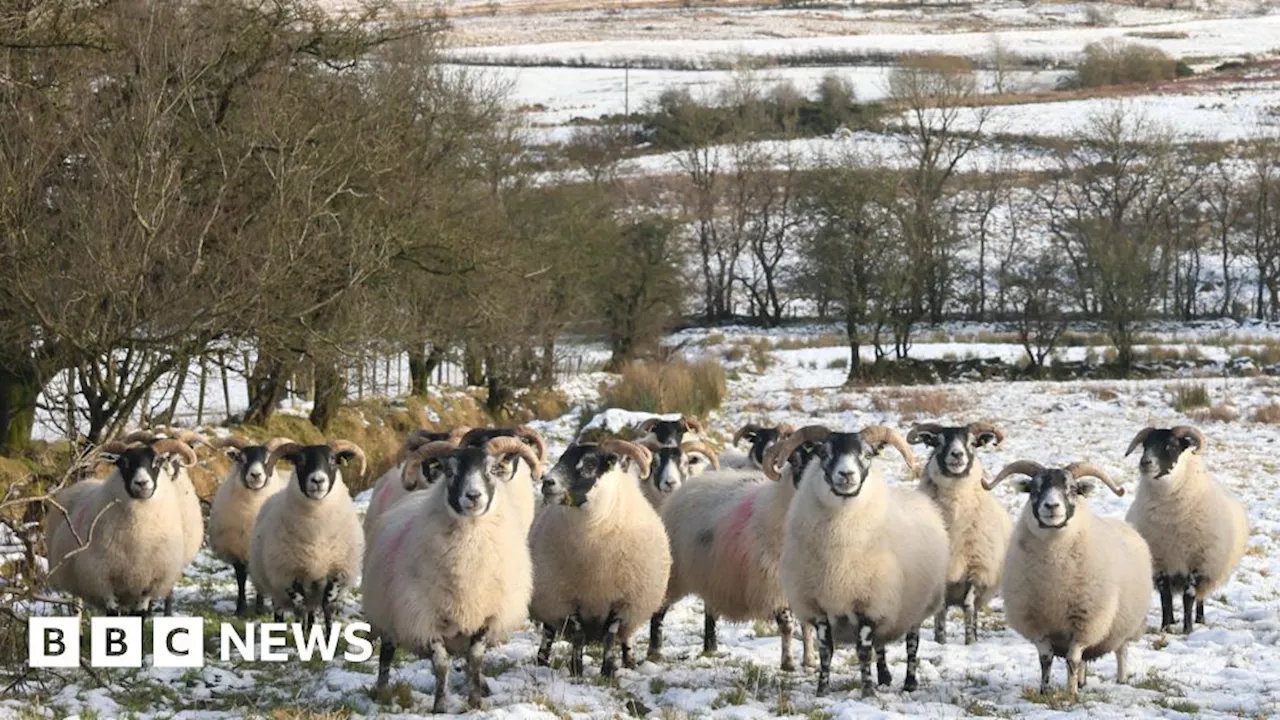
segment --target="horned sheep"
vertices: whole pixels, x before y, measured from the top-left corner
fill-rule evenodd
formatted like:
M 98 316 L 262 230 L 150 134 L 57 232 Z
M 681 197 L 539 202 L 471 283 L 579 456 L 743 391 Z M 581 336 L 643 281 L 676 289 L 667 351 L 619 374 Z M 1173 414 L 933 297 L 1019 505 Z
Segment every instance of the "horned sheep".
M 523 490 L 513 483 L 523 461 L 540 474 L 540 463 L 530 447 L 513 437 L 494 437 L 479 447 L 433 443 L 422 451 L 433 471 L 443 478 L 428 491 L 413 493 L 386 514 L 372 537 L 362 580 L 363 612 L 381 641 L 376 690 L 385 689 L 397 645 L 431 656 L 435 673 L 434 712 L 444 712 L 451 653 L 468 655 L 469 704 L 477 707 L 486 691 L 480 668 L 486 647 L 501 642 L 526 619 L 532 592 L 532 567 L 525 526 L 513 494 Z
M 642 446 L 612 438 L 596 444 L 572 444 L 542 479 L 542 492 L 547 503 L 536 518 L 529 537 L 534 571 L 534 586 L 529 616 L 543 627 L 543 638 L 537 657 L 538 665 L 548 665 L 556 636 L 568 634 L 573 646 L 569 673 L 579 676 L 583 674 L 583 654 L 586 643 L 600 641 L 603 646 L 601 677 L 612 677 L 617 669 L 619 647 L 623 666 L 632 668 L 631 635 L 661 607 L 672 562 L 666 531 L 660 518 L 636 482 L 649 474 L 650 453 Z
M 538 432 L 526 425 L 507 428 L 501 427 L 475 428 L 463 434 L 458 442 L 458 446 L 483 447 L 491 440 L 498 437 L 514 437 L 535 451 L 533 456 L 537 462 L 527 460 L 517 464 L 515 476 L 511 479 L 513 490 L 512 499 L 524 524 L 526 531 L 531 527 L 536 510 L 535 483 L 541 481 L 537 474 L 548 459 L 548 451 L 546 442 Z
M 788 512 L 779 573 L 789 604 L 799 619 L 816 627 L 820 661 L 816 692 L 827 693 L 836 636 L 851 637 L 856 644 L 863 697 L 875 695 L 869 667 L 873 653 L 877 658 L 877 680 L 882 686 L 891 682 L 885 651 L 886 644 L 905 636 L 907 661 L 904 691 L 917 689 L 919 629 L 925 619 L 934 615 L 943 605 L 948 557 L 948 536 L 940 513 L 930 499 L 918 490 L 887 486 L 875 459 L 885 445 L 892 444 L 914 470 L 915 464 L 911 448 L 899 434 L 887 427 L 871 426 L 859 432 L 832 432 L 822 426 L 809 426 L 796 434 L 819 443 L 814 457 L 804 466 L 799 487 Z
M 689 480 L 711 470 L 720 470 L 720 465 L 716 452 L 704 443 L 696 440 L 686 441 L 677 446 L 661 445 L 651 437 L 641 440 L 638 444 L 650 451 L 652 459 L 645 476 L 640 479 L 642 490 L 648 502 L 655 510 L 660 511 L 664 503 Z
M 459 427 L 447 432 L 439 431 L 419 430 L 407 437 L 393 465 L 375 482 L 363 523 L 364 531 L 367 538 L 372 531 L 373 526 L 384 513 L 409 493 L 427 488 L 434 480 L 423 472 L 423 459 L 417 451 L 431 442 L 449 442 L 456 445 L 463 435 L 470 431 L 470 427 Z
M 284 444 L 272 452 L 268 462 L 284 461 L 294 466 L 287 487 L 269 498 L 262 506 L 251 536 L 249 574 L 257 588 L 271 598 L 276 619 L 281 621 L 286 607 L 303 620 L 306 632 L 312 626 L 316 609 L 321 610 L 327 633 L 332 624 L 333 605 L 340 594 L 355 578 L 360 569 L 364 539 L 358 515 L 344 481 L 340 464 L 354 459 L 358 464 L 357 479 L 364 474 L 366 463 L 364 451 L 352 442 L 338 440 L 326 445 Z
M 1005 554 L 1012 530 L 1012 523 L 1008 512 L 993 495 L 983 490 L 984 468 L 976 453 L 978 449 L 988 446 L 998 446 L 1006 437 L 1000 429 L 988 423 L 980 422 L 961 426 L 944 426 L 932 423 L 916 425 L 907 436 L 907 443 L 927 445 L 933 450 L 923 469 L 920 489 L 933 500 L 941 512 L 948 531 L 950 548 L 945 603 L 933 621 L 935 642 L 946 643 L 946 615 L 948 607 L 961 606 L 964 612 L 964 636 L 966 645 L 977 642 L 977 616 L 999 589 Z
M 1182 628 L 1184 633 L 1191 633 L 1194 622 L 1204 623 L 1204 600 L 1227 581 L 1243 557 L 1249 532 L 1247 515 L 1242 504 L 1206 472 L 1202 458 L 1208 444 L 1202 432 L 1191 426 L 1178 426 L 1168 429 L 1144 428 L 1131 441 L 1126 456 L 1139 447 L 1143 448 L 1139 466 L 1139 487 L 1126 518 L 1146 540 L 1152 554 L 1155 585 L 1160 597 L 1163 629 L 1174 625 L 1173 592 L 1181 590 L 1183 611 Z
M 792 426 L 784 423 L 773 427 L 768 427 L 753 423 L 748 423 L 740 428 L 735 434 L 731 444 L 736 447 L 745 439 L 749 444 L 749 449 L 745 453 L 735 450 L 726 451 L 719 456 L 721 466 L 729 469 L 762 470 L 765 454 L 770 447 L 788 437 L 795 430 Z
M 1001 588 L 1007 624 L 1037 647 L 1041 673 L 1040 691 L 1047 694 L 1053 658 L 1064 657 L 1067 663 L 1067 691 L 1074 700 L 1085 678 L 1085 663 L 1109 653 L 1116 654 L 1116 682 L 1125 681 L 1127 645 L 1143 633 L 1152 590 L 1151 555 L 1142 536 L 1122 519 L 1095 516 L 1084 499 L 1095 488 L 1089 477 L 1098 478 L 1119 497 L 1125 492 L 1100 469 L 1081 461 L 1062 468 L 1046 468 L 1035 462 L 1024 460 L 1008 464 L 985 488 L 990 489 L 1011 475 L 1024 475 L 1017 488 L 1029 496 L 1016 525 L 1005 563 Z

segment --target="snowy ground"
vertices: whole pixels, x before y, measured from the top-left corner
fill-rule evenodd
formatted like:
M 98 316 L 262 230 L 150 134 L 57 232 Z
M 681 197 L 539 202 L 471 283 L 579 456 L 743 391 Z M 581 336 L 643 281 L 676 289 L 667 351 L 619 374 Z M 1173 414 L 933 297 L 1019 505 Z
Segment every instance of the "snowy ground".
M 777 670 L 778 642 L 769 623 L 721 624 L 721 653 L 701 658 L 699 601 L 688 598 L 668 614 L 668 661 L 621 672 L 616 684 L 597 680 L 598 662 L 589 661 L 585 680 L 571 680 L 562 664 L 547 670 L 533 667 L 537 636 L 529 629 L 489 653 L 485 669 L 494 693 L 482 718 L 750 718 L 959 717 L 963 716 L 1050 717 L 1065 708 L 1032 693 L 1039 679 L 1033 646 L 1004 627 L 999 600 L 982 618 L 979 644 L 936 646 L 925 631 L 921 646 L 921 690 L 907 695 L 900 690 L 905 660 L 901 643 L 888 649 L 896 684 L 868 703 L 848 692 L 856 681 L 856 663 L 847 649 L 838 649 L 831 696 L 815 698 L 813 672 L 785 674 Z M 1210 440 L 1207 463 L 1248 506 L 1252 528 L 1248 552 L 1235 577 L 1206 603 L 1208 624 L 1187 637 L 1157 632 L 1158 605 L 1148 614 L 1150 630 L 1130 653 L 1133 684 L 1115 685 L 1111 657 L 1099 660 L 1077 713 L 1082 717 L 1266 717 L 1280 711 L 1280 517 L 1280 468 L 1275 459 L 1280 427 L 1250 421 L 1255 409 L 1280 402 L 1280 380 L 1207 380 L 1212 402 L 1231 405 L 1241 420 L 1202 425 Z M 742 423 L 764 419 L 853 429 L 879 422 L 906 429 L 913 418 L 961 422 L 981 418 L 997 421 L 1009 434 L 1005 445 L 981 457 L 989 471 L 1017 458 L 1031 458 L 1048 464 L 1090 459 L 1132 487 L 1135 461 L 1122 455 L 1133 432 L 1146 425 L 1189 421 L 1170 407 L 1174 382 L 1001 383 L 848 391 L 839 388 L 844 372 L 826 364 L 844 353 L 840 347 L 775 351 L 775 363 L 761 375 L 740 364 L 724 408 L 709 418 L 709 431 L 723 439 Z M 358 716 L 398 713 L 427 714 L 433 682 L 428 662 L 401 658 L 392 679 L 406 684 L 408 708 L 375 705 L 363 692 L 372 685 L 376 661 L 359 664 L 210 665 L 193 671 L 100 671 L 109 688 L 99 688 L 85 675 L 72 673 L 71 684 L 54 695 L 0 700 L 0 717 L 18 717 L 21 709 L 43 716 L 227 718 L 269 712 L 277 706 L 349 711 Z M 179 611 L 219 619 L 233 610 L 234 584 L 230 570 L 205 554 L 189 569 L 179 592 Z M 557 455 L 570 440 L 578 421 L 574 412 L 556 421 L 538 424 Z M 590 402 L 600 375 L 586 374 L 568 381 L 564 389 L 577 402 Z M 1122 516 L 1131 498 L 1105 495 L 1091 501 L 1097 513 Z M 1009 487 L 995 491 L 1012 514 L 1021 506 Z M 901 464 L 890 459 L 884 463 L 890 478 L 901 479 Z M 358 616 L 358 600 L 346 602 L 346 616 Z M 1061 685 L 1065 672 L 1059 663 L 1053 681 Z M 728 331 L 726 338 L 743 339 L 747 331 Z M 939 415 L 913 416 L 922 406 Z M 636 641 L 643 657 L 644 633 Z

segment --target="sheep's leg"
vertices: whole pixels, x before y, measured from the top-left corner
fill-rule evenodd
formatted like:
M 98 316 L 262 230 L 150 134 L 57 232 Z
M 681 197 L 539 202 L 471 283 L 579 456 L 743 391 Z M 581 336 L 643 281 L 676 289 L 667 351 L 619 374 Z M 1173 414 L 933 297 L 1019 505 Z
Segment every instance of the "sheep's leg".
M 963 605 L 965 622 L 965 645 L 971 645 L 977 643 L 977 630 L 978 624 L 976 600 L 977 592 L 975 587 L 972 583 L 968 583 L 963 601 Z
M 663 607 L 656 612 L 651 618 L 650 623 L 650 628 L 649 643 L 647 653 L 647 659 L 656 662 L 661 660 L 663 641 L 662 626 L 668 607 Z
M 1155 579 L 1155 584 L 1160 595 L 1162 620 L 1160 629 L 1165 630 L 1171 628 L 1174 624 L 1172 589 L 1171 580 L 1167 574 L 1160 573 Z
M 635 661 L 631 644 L 630 639 L 626 638 L 619 641 L 621 652 L 622 666 L 627 669 L 635 669 L 637 665 Z
M 782 671 L 791 672 L 795 670 L 795 665 L 793 655 L 793 637 L 795 622 L 794 614 L 788 609 L 784 609 L 776 614 L 776 620 L 779 630 L 781 642 L 781 661 L 780 666 Z
M 1183 612 L 1183 634 L 1189 634 L 1193 631 L 1194 609 L 1196 601 L 1196 587 L 1194 577 L 1189 577 L 1182 596 Z
M 1204 605 L 1204 600 L 1196 600 L 1195 617 L 1195 623 L 1200 624 L 1205 624 Z
M 259 616 L 265 613 L 266 609 L 266 599 L 263 591 L 255 586 L 255 615 Z
M 482 666 L 487 643 L 486 640 L 487 630 L 483 628 L 471 637 L 468 652 L 467 674 L 469 690 L 468 701 L 470 707 L 474 709 L 480 708 L 487 689 L 482 673 Z
M 570 662 L 570 676 L 575 677 L 581 677 L 584 673 L 584 656 L 586 640 L 585 630 L 576 614 L 570 617 L 568 621 L 572 645 L 572 650 Z
M 704 654 L 710 654 L 718 651 L 718 643 L 716 625 L 716 616 L 709 612 L 705 612 L 704 625 L 704 645 L 703 650 Z
M 167 617 L 172 616 L 173 612 L 174 595 L 171 591 L 164 600 L 163 605 L 163 614 Z
M 433 703 L 433 713 L 440 714 L 445 712 L 445 702 L 448 686 L 450 667 L 450 661 L 447 649 L 442 641 L 436 640 L 431 643 L 431 653 L 435 679 L 435 685 Z
M 554 643 L 556 638 L 557 632 L 555 627 L 549 623 L 543 623 L 542 636 L 535 662 L 537 666 L 546 667 L 550 665 L 550 660 Z
M 831 663 L 834 650 L 834 642 L 829 617 L 823 616 L 813 621 L 818 648 L 819 662 L 819 669 L 817 683 L 817 696 L 825 695 L 828 689 Z
M 394 643 L 384 636 L 380 638 L 379 666 L 378 669 L 377 680 L 375 686 L 375 695 L 384 691 L 389 681 L 389 673 L 396 649 Z
M 937 612 L 934 617 L 934 641 L 939 644 L 946 644 L 946 618 L 948 608 L 944 600 L 943 606 Z
M 1079 669 L 1079 688 L 1083 689 L 1087 686 L 1088 671 L 1088 661 L 1081 661 Z
M 247 568 L 245 564 L 237 562 L 232 564 L 233 570 L 236 578 L 237 586 L 236 616 L 241 617 L 247 614 L 247 595 L 246 590 L 247 576 Z
M 874 632 L 874 626 L 865 616 L 859 615 L 856 619 L 856 652 L 860 667 L 861 697 L 866 698 L 875 697 L 875 688 L 871 676 L 871 659 L 873 651 L 872 639 Z
M 873 649 L 876 655 L 877 684 L 881 686 L 889 686 L 892 682 L 892 676 L 888 667 L 887 660 L 887 653 L 884 644 L 873 644 Z
M 904 691 L 910 692 L 916 690 L 918 686 L 917 672 L 918 666 L 919 628 L 917 627 L 908 632 L 905 639 L 907 656 L 907 660 L 906 675 L 903 687 Z
M 817 663 L 815 644 L 815 630 L 813 626 L 809 624 L 802 624 L 802 650 L 803 654 L 802 665 L 808 668 L 816 667 Z
M 1115 651 L 1116 665 L 1116 683 L 1123 683 L 1127 681 L 1127 643 L 1121 643 Z
M 617 645 L 618 633 L 620 629 L 620 620 L 617 616 L 616 611 L 611 610 L 605 621 L 605 628 L 602 641 L 601 677 L 608 678 L 614 677 L 617 671 L 618 660 L 617 655 L 618 649 Z
M 326 636 L 330 631 L 332 627 L 334 606 L 339 596 L 344 588 L 342 582 L 335 578 L 331 578 L 326 582 L 321 601 L 321 606 L 324 620 Z
M 1083 647 L 1079 646 L 1073 646 L 1068 649 L 1067 658 L 1067 689 L 1069 696 L 1074 702 L 1078 697 L 1081 674 Z
M 1039 693 L 1044 696 L 1050 692 L 1050 679 L 1052 666 L 1054 657 L 1051 648 L 1048 644 L 1037 644 L 1041 675 L 1040 686 Z

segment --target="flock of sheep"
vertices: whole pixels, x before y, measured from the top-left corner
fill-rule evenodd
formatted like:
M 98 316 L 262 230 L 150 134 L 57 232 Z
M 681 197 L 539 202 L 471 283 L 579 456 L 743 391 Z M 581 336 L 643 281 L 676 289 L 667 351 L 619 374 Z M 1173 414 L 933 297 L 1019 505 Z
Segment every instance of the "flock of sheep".
M 1207 440 L 1195 427 L 1143 428 L 1125 454 L 1141 449 L 1138 492 L 1125 520 L 1096 516 L 1084 500 L 1098 480 L 1120 496 L 1125 490 L 1091 463 L 1048 468 L 1029 460 L 1013 462 L 987 481 L 977 450 L 1003 442 L 1002 430 L 983 421 L 961 426 L 915 425 L 905 437 L 883 425 L 846 433 L 819 426 L 742 427 L 733 440 L 751 447 L 717 456 L 694 418 L 643 422 L 636 442 L 615 438 L 571 444 L 549 470 L 546 442 L 530 427 L 419 431 L 408 438 L 395 466 L 377 480 L 363 525 L 342 478 L 351 460 L 365 473 L 363 450 L 348 442 L 304 446 L 281 437 L 259 446 L 231 437 L 210 444 L 192 431 L 138 432 L 103 446 L 96 458 L 115 466 L 108 478 L 81 480 L 60 492 L 46 529 L 52 586 L 109 613 L 149 613 L 157 602 L 169 613 L 173 588 L 203 542 L 205 524 L 188 473 L 200 445 L 221 449 L 236 463 L 214 498 L 208 521 L 210 549 L 235 570 L 238 614 L 249 613 L 245 583 L 253 581 L 259 613 L 268 597 L 278 621 L 287 609 L 306 624 L 331 623 L 335 599 L 360 577 L 364 616 L 381 640 L 376 690 L 386 686 L 397 646 L 432 659 L 436 677 L 434 712 L 444 712 L 452 656 L 466 656 L 470 705 L 479 705 L 488 690 L 481 673 L 483 653 L 531 619 L 543 630 L 536 663 L 549 666 L 557 639 L 570 641 L 569 673 L 582 675 L 586 643 L 602 643 L 601 675 L 635 665 L 634 631 L 649 623 L 648 660 L 661 661 L 663 618 L 671 604 L 695 594 L 705 607 L 704 651 L 717 650 L 716 619 L 777 621 L 783 670 L 795 670 L 792 644 L 800 625 L 805 667 L 818 666 L 817 692 L 827 693 L 836 641 L 855 646 L 864 697 L 891 681 L 884 646 L 906 639 L 906 692 L 917 688 L 917 654 L 921 624 L 932 617 L 935 641 L 945 643 L 947 608 L 963 607 L 965 644 L 977 642 L 979 610 L 1000 592 L 1008 625 L 1036 645 L 1045 693 L 1054 657 L 1066 658 L 1068 691 L 1074 698 L 1090 660 L 1115 652 L 1118 682 L 1124 680 L 1126 645 L 1143 633 L 1154 588 L 1160 593 L 1163 627 L 1176 626 L 1172 595 L 1182 593 L 1182 631 L 1204 622 L 1203 599 L 1227 580 L 1243 556 L 1248 530 L 1244 507 L 1204 470 Z M 1015 521 L 987 490 L 1015 475 L 1028 501 Z M 879 456 L 890 445 L 902 456 L 917 487 L 887 483 Z M 931 449 L 923 464 L 912 453 L 916 443 Z

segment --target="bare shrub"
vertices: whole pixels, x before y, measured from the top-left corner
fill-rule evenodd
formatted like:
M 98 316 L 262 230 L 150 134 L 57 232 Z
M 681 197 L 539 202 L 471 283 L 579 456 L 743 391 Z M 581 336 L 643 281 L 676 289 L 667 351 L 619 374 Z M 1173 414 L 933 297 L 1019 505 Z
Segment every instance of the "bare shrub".
M 1199 408 L 1208 408 L 1211 404 L 1211 399 L 1208 389 L 1203 383 L 1178 385 L 1174 390 L 1171 406 L 1180 412 L 1187 412 L 1192 409 Z
M 957 412 L 961 406 L 959 399 L 949 393 L 939 390 L 916 391 L 912 390 L 896 390 L 874 394 L 872 400 L 873 408 L 881 412 L 897 412 L 903 420 L 910 420 L 928 418 L 935 419 Z
M 725 372 L 717 359 L 704 358 L 693 362 L 681 358 L 665 364 L 650 362 L 634 362 L 622 367 L 621 378 L 601 389 L 601 399 L 604 408 L 616 408 L 655 413 L 680 413 L 702 416 L 720 406 L 727 392 Z
M 1114 38 L 1088 44 L 1084 50 L 1084 58 L 1077 70 L 1077 82 L 1080 87 L 1090 88 L 1124 84 L 1165 82 L 1177 77 L 1177 62 L 1161 49 L 1150 46 L 1124 42 Z
M 1267 405 L 1257 408 L 1253 413 L 1251 418 L 1255 423 L 1276 424 L 1280 424 L 1280 403 L 1273 401 Z

